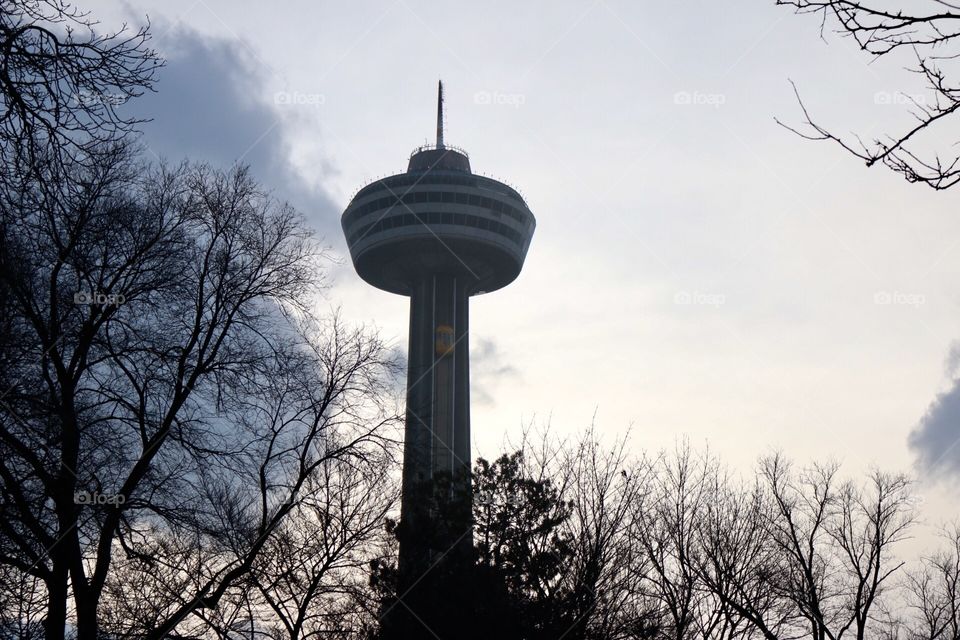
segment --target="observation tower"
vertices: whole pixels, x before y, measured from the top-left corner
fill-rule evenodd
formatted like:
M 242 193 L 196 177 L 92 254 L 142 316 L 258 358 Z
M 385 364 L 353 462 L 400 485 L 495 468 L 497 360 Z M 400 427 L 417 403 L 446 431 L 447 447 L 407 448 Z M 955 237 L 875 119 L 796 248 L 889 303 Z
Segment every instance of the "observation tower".
M 431 566 L 434 559 L 455 549 L 468 550 L 473 546 L 470 524 L 470 441 L 469 298 L 505 287 L 519 275 L 535 229 L 536 220 L 518 191 L 496 180 L 473 174 L 467 152 L 444 143 L 442 81 L 438 88 L 436 144 L 414 149 L 405 172 L 378 180 L 360 189 L 343 213 L 341 223 L 356 271 L 365 282 L 387 292 L 410 297 L 407 393 L 401 509 L 399 573 L 401 590 Z M 458 506 L 444 513 L 430 493 L 441 482 Z

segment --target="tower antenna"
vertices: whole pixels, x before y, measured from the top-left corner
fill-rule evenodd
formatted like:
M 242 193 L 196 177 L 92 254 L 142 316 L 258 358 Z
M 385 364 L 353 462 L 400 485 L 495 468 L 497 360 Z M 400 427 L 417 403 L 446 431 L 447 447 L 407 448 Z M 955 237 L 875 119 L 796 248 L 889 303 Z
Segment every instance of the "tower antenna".
M 437 121 L 436 145 L 438 149 L 444 148 L 443 133 L 443 85 L 441 79 L 438 83 Z

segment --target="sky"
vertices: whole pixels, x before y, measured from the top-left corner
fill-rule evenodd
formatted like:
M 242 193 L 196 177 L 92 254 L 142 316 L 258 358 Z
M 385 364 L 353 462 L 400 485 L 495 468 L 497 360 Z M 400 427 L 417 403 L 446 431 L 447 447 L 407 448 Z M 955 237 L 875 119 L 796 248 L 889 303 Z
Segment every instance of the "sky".
M 470 300 L 474 454 L 491 456 L 530 423 L 570 437 L 592 424 L 609 439 L 629 434 L 636 450 L 658 451 L 686 438 L 747 473 L 760 455 L 780 449 L 800 463 L 837 458 L 852 475 L 873 467 L 916 473 L 929 520 L 960 516 L 954 495 L 960 473 L 960 224 L 955 194 L 909 184 L 884 168 L 868 168 L 833 145 L 805 141 L 773 121 L 802 124 L 791 79 L 815 118 L 838 132 L 872 138 L 910 126 L 907 98 L 930 99 L 900 58 L 870 61 L 848 40 L 821 30 L 819 20 L 763 0 L 662 2 L 572 1 L 456 3 L 395 1 L 245 3 L 210 0 L 158 0 L 96 7 L 106 26 L 151 18 L 156 46 L 168 60 L 155 89 L 133 107 L 154 120 L 144 127 L 145 145 L 158 158 L 249 164 L 260 181 L 300 209 L 336 258 L 322 305 L 340 306 L 347 319 L 377 328 L 391 345 L 405 349 L 408 300 L 371 288 L 352 272 L 338 218 L 356 190 L 377 178 L 405 171 L 409 151 L 433 137 L 437 79 L 446 87 L 446 142 L 468 149 L 473 169 L 519 188 L 539 222 L 522 274 L 510 287 Z M 949 122 L 925 142 L 945 151 L 960 132 Z

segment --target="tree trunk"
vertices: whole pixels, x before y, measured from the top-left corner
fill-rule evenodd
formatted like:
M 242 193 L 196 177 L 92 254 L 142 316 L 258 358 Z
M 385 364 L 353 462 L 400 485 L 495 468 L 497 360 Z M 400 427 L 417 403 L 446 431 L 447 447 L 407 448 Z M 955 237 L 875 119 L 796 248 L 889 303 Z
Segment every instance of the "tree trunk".
M 52 552 L 54 556 L 52 576 L 48 584 L 48 593 L 47 614 L 44 622 L 45 640 L 64 640 L 67 614 L 68 580 L 67 564 L 60 558 L 56 557 L 58 553 L 55 546 Z

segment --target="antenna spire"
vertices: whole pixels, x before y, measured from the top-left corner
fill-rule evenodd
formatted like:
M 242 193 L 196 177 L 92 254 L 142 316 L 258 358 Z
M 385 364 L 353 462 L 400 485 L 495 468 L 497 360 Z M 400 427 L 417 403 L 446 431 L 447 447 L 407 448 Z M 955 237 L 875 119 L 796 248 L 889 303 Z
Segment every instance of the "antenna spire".
M 441 79 L 438 83 L 437 121 L 437 128 L 436 145 L 438 149 L 444 148 L 443 133 L 443 85 Z

